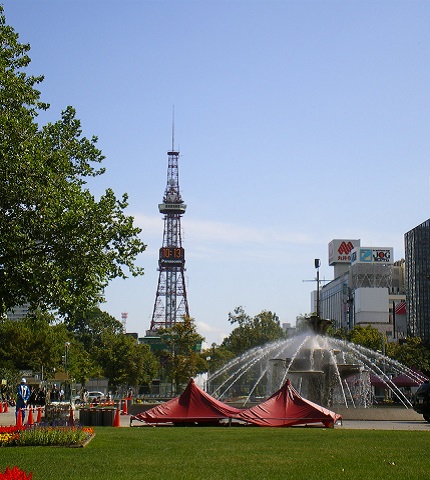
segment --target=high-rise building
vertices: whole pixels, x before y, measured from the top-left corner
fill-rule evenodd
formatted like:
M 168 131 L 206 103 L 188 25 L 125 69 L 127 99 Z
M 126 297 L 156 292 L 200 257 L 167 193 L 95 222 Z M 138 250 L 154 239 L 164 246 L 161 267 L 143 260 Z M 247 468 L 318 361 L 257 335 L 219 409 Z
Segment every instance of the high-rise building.
M 404 237 L 405 241 L 406 283 L 407 294 L 406 311 L 409 335 L 420 337 L 425 344 L 430 344 L 430 219 L 429 219 L 406 233 Z
M 29 312 L 29 304 L 24 304 L 18 306 L 12 307 L 14 308 L 9 311 L 8 311 L 6 315 L 9 320 L 21 320 L 27 316 Z

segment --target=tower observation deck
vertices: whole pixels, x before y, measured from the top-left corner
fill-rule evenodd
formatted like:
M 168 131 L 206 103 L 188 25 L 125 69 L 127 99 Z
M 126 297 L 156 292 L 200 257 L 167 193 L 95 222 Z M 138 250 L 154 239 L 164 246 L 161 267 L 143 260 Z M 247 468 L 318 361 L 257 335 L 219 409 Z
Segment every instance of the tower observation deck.
M 182 246 L 181 217 L 186 212 L 186 206 L 181 197 L 179 185 L 179 170 L 178 166 L 179 152 L 174 149 L 172 140 L 172 150 L 168 152 L 167 183 L 162 203 L 158 205 L 160 213 L 164 215 L 164 225 L 162 246 L 159 251 L 158 269 L 159 277 L 150 329 L 153 333 L 162 328 L 170 328 L 178 322 L 182 322 L 184 316 L 189 316 L 189 312 L 185 281 L 185 252 Z

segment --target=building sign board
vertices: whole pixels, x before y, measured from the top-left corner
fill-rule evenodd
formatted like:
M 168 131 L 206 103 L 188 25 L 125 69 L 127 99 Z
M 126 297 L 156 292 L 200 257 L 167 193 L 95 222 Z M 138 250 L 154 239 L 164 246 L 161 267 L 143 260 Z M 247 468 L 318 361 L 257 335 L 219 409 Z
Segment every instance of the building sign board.
M 333 265 L 337 263 L 351 263 L 351 252 L 360 246 L 360 239 L 333 239 L 329 244 L 328 250 L 329 258 L 329 265 Z
M 380 247 L 376 248 L 368 247 L 360 247 L 355 249 L 351 253 L 351 264 L 358 263 L 376 263 L 393 264 L 393 247 Z

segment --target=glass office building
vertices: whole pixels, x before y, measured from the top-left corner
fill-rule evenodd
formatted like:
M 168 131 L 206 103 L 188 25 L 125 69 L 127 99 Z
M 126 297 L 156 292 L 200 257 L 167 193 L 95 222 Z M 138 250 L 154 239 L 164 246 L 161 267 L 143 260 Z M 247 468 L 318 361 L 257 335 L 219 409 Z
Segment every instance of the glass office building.
M 407 313 L 408 335 L 420 337 L 425 344 L 430 344 L 430 218 L 405 234 L 405 246 L 407 305 Z

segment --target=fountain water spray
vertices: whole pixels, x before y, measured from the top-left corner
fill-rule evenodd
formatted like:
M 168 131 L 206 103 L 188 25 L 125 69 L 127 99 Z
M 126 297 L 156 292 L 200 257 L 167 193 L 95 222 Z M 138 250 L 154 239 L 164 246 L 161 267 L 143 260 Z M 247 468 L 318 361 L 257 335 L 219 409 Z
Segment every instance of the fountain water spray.
M 367 408 L 373 403 L 371 380 L 376 378 L 386 390 L 391 398 L 394 398 L 406 408 L 412 407 L 411 403 L 400 388 L 393 383 L 393 378 L 401 374 L 418 383 L 423 383 L 427 379 L 421 374 L 382 354 L 353 343 L 323 335 L 328 323 L 317 318 L 310 330 L 289 338 L 276 341 L 248 350 L 208 376 L 208 392 L 216 398 L 226 400 L 233 399 L 245 405 L 251 400 L 267 398 L 277 390 L 289 379 L 294 387 L 303 397 L 327 408 L 337 406 Z

